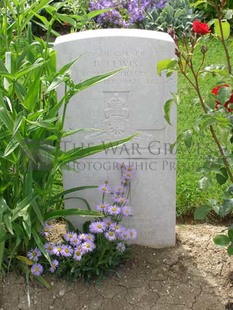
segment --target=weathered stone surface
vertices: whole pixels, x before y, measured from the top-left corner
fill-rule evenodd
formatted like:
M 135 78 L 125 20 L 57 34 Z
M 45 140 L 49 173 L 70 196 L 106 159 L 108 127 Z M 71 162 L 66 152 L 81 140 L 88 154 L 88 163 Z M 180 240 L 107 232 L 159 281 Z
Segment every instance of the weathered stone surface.
M 165 122 L 163 108 L 164 104 L 176 89 L 176 77 L 159 77 L 156 72 L 157 61 L 174 57 L 174 43 L 168 34 L 150 31 L 131 29 L 108 29 L 83 32 L 59 37 L 55 43 L 59 67 L 80 56 L 80 58 L 72 68 L 72 76 L 76 83 L 97 75 L 124 67 L 124 69 L 114 76 L 77 94 L 68 105 L 65 126 L 67 130 L 78 128 L 89 128 L 102 129 L 101 131 L 85 132 L 76 134 L 63 141 L 63 146 L 67 149 L 82 145 L 91 146 L 121 139 L 138 132 L 137 136 L 129 142 L 114 149 L 110 149 L 77 162 L 71 167 L 80 172 L 78 173 L 71 170 L 63 173 L 65 189 L 81 185 L 100 185 L 107 178 L 112 186 L 118 184 L 121 175 L 116 166 L 119 161 L 133 165 L 137 171 L 131 187 L 130 202 L 134 210 L 134 216 L 127 222 L 128 226 L 136 228 L 138 235 L 136 244 L 158 247 L 174 246 L 175 242 L 175 185 L 176 181 L 175 160 L 175 155 L 170 153 L 169 144 L 174 142 L 176 138 L 176 121 L 175 110 L 173 110 L 171 118 L 172 126 Z M 92 209 L 100 202 L 101 196 L 95 189 L 76 194 L 90 201 Z M 80 207 L 80 201 L 71 199 L 66 201 L 66 207 Z M 75 225 L 80 225 L 80 218 L 71 218 Z

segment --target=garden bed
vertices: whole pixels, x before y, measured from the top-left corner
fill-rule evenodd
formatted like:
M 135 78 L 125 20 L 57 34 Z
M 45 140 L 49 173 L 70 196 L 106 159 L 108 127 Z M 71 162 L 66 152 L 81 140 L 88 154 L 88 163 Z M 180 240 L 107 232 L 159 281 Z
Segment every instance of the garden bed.
M 102 310 L 106 309 L 117 310 L 122 309 L 149 310 L 216 310 L 233 309 L 226 304 L 233 303 L 233 263 L 231 258 L 227 256 L 225 249 L 216 247 L 212 240 L 216 234 L 225 232 L 226 226 L 215 226 L 204 224 L 196 225 L 177 225 L 177 244 L 175 248 L 154 249 L 137 246 L 133 246 L 133 258 L 118 269 L 118 274 L 105 279 L 99 286 L 95 282 L 88 284 L 81 281 L 69 282 L 57 279 L 53 276 L 48 276 L 47 279 L 51 285 L 51 289 L 47 289 L 41 286 L 36 282 L 30 283 L 31 305 L 31 310 L 51 309 L 62 310 L 85 309 Z M 28 309 L 27 304 L 26 287 L 24 277 L 14 274 L 9 274 L 1 285 L 1 291 L 0 310 Z

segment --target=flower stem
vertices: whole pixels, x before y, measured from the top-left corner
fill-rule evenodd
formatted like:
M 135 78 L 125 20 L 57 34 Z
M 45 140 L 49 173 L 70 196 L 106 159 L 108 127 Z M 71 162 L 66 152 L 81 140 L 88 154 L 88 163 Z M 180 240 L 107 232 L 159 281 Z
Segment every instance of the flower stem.
M 218 148 L 221 155 L 222 160 L 225 167 L 228 175 L 232 183 L 233 183 L 233 176 L 230 165 L 224 153 L 224 151 L 222 147 L 216 134 L 212 125 L 210 125 L 209 128 L 213 139 Z M 192 82 L 191 84 L 195 89 L 197 93 L 203 109 L 206 114 L 208 112 L 201 94 L 199 84 L 198 78 L 198 74 L 195 73 L 193 66 L 192 61 L 190 61 L 190 68 L 192 72 L 194 79 L 194 83 Z M 191 80 L 187 77 L 186 73 L 182 72 L 182 73 L 189 81 Z
M 223 29 L 222 24 L 222 17 L 219 10 L 218 3 L 219 2 L 215 1 L 215 5 L 216 13 L 218 17 L 219 26 L 220 30 L 221 37 L 220 40 L 223 46 L 225 52 L 227 64 L 227 66 L 229 74 L 232 74 L 232 70 L 230 58 L 228 49 L 226 45 L 226 43 L 224 37 Z

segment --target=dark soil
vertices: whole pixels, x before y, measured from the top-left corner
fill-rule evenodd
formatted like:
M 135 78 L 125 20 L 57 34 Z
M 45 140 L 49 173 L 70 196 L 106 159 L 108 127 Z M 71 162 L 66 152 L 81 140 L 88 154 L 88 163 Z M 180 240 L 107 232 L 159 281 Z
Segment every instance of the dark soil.
M 133 258 L 118 269 L 118 274 L 108 278 L 99 285 L 95 283 L 88 284 L 81 281 L 69 283 L 51 276 L 47 279 L 53 288 L 47 289 L 34 282 L 30 284 L 31 310 L 45 310 L 50 309 L 63 310 L 118 310 L 123 309 L 132 310 L 233 310 L 233 265 L 232 258 L 228 257 L 224 248 L 219 248 L 215 246 L 212 239 L 218 233 L 225 233 L 226 226 L 215 226 L 203 224 L 197 225 L 177 225 L 177 244 L 175 248 L 155 249 L 133 245 Z M 0 310 L 24 310 L 28 308 L 25 279 L 13 273 L 7 276 L 1 285 Z

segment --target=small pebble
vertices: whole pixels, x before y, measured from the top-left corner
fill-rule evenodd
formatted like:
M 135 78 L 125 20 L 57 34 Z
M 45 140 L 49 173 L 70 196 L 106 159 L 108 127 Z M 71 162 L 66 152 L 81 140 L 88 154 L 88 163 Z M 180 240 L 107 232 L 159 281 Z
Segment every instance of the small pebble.
M 59 296 L 64 296 L 65 294 L 65 290 L 61 290 L 59 293 Z

